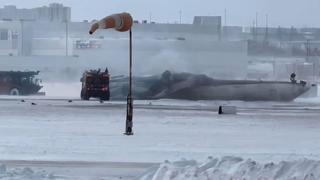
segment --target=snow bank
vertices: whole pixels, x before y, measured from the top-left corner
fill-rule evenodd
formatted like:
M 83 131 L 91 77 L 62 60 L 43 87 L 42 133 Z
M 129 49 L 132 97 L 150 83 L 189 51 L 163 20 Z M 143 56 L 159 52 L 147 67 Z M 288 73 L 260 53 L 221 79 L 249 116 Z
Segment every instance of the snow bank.
M 236 157 L 224 157 L 220 159 L 216 159 L 209 157 L 203 164 L 193 161 L 186 161 L 174 162 L 172 163 L 167 161 L 161 164 L 159 168 L 149 170 L 146 174 L 141 177 L 140 180 L 217 180 L 222 179 L 244 180 L 242 179 L 251 180 L 272 180 L 276 179 L 283 180 L 291 180 L 295 179 L 300 180 L 313 180 L 320 179 L 320 161 L 308 160 L 290 161 L 292 162 L 283 161 L 279 163 L 272 163 L 264 164 L 258 163 L 250 159 L 246 160 Z
M 2 164 L 0 164 L 0 179 L 3 180 L 59 180 L 57 179 L 62 180 L 62 178 L 55 177 L 53 174 L 50 174 L 45 171 L 41 171 L 37 172 L 33 171 L 32 169 L 27 167 L 25 168 L 17 168 L 9 170 L 7 169 L 6 165 Z

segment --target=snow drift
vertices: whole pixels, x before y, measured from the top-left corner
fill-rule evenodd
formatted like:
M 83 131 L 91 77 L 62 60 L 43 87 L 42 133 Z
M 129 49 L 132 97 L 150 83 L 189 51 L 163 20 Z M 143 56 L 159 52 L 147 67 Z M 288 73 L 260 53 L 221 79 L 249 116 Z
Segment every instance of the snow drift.
M 52 174 L 48 173 L 45 171 L 37 171 L 39 172 L 34 171 L 30 168 L 29 167 L 21 168 L 8 169 L 6 165 L 2 164 L 0 164 L 0 179 L 3 180 L 59 180 L 57 179 L 62 180 L 62 178 L 59 178 L 55 176 Z
M 283 161 L 279 163 L 270 163 L 264 164 L 256 162 L 250 159 L 245 160 L 237 157 L 224 157 L 220 159 L 215 159 L 210 157 L 203 163 L 199 163 L 195 161 L 189 161 L 185 160 L 177 162 L 171 162 L 167 161 L 163 163 L 158 167 L 150 170 L 139 179 L 142 180 L 221 180 L 227 179 L 238 180 L 272 180 L 276 179 L 283 180 L 313 180 L 320 179 L 320 161 L 308 160 L 290 161 Z

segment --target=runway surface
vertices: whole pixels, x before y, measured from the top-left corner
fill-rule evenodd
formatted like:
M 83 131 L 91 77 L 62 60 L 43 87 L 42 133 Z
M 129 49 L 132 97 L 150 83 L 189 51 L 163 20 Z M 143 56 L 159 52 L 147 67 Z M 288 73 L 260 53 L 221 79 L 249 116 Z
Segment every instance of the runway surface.
M 166 160 L 173 161 L 184 159 L 192 159 L 203 161 L 208 157 L 237 156 L 245 158 L 251 158 L 263 162 L 300 159 L 305 158 L 320 160 L 320 130 L 320 102 L 313 99 L 299 99 L 293 102 L 252 102 L 230 101 L 180 101 L 176 100 L 134 101 L 134 136 L 123 136 L 125 122 L 126 102 L 120 101 L 100 102 L 96 100 L 84 101 L 71 97 L 55 98 L 28 96 L 30 97 L 18 97 L 0 96 L 0 162 L 10 168 L 29 167 L 35 170 L 44 170 L 64 179 L 135 179 L 145 172 Z M 219 105 L 237 106 L 237 115 L 217 115 Z

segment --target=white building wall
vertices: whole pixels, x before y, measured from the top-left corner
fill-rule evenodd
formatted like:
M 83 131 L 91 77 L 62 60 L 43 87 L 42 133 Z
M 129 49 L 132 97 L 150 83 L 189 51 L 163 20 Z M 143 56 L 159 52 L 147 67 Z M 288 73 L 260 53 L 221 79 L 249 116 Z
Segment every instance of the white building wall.
M 66 40 L 65 38 L 41 38 L 37 39 L 33 39 L 32 44 L 32 55 L 38 56 L 39 55 L 45 55 L 60 56 L 64 56 L 68 53 L 68 54 L 70 56 L 74 55 L 73 54 L 73 43 L 71 39 L 68 39 L 68 43 L 67 42 L 66 44 Z M 68 52 L 67 51 L 66 49 L 67 43 L 68 45 Z

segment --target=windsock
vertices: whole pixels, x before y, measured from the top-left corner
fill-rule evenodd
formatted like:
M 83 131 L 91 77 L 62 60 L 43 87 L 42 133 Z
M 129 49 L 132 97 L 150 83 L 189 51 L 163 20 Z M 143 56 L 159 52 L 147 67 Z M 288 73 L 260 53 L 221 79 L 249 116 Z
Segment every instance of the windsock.
M 89 33 L 92 34 L 98 29 L 106 29 L 113 28 L 118 31 L 123 32 L 130 30 L 133 24 L 133 20 L 131 15 L 128 13 L 127 13 L 123 12 L 125 13 L 115 14 L 111 15 L 104 18 L 97 22 L 92 25 L 90 30 Z

